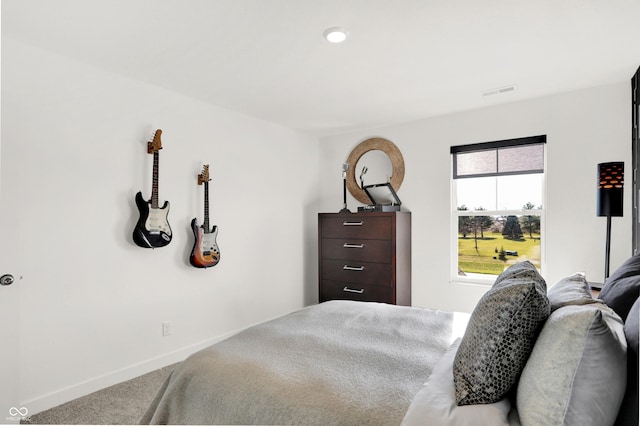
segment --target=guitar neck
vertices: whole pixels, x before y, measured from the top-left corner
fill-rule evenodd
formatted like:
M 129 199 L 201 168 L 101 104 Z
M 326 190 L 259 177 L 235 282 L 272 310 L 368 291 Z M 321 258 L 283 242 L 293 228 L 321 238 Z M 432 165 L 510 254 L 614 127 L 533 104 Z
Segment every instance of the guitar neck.
M 205 187 L 204 198 L 204 222 L 203 226 L 204 230 L 204 233 L 208 233 L 210 232 L 209 221 L 209 192 L 208 183 L 206 180 L 204 183 Z
M 154 158 L 153 165 L 153 175 L 151 205 L 151 207 L 157 209 L 159 208 L 158 191 L 159 163 L 159 152 L 155 151 L 153 154 Z

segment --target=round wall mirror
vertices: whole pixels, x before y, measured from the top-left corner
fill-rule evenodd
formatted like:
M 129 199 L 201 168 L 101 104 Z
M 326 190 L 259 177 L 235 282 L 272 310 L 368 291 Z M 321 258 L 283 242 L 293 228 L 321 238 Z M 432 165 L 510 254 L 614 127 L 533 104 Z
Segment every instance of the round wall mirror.
M 393 174 L 393 166 L 390 159 L 385 152 L 378 150 L 372 150 L 363 154 L 355 165 L 354 170 L 357 182 L 361 187 L 364 181 L 364 185 L 383 183 L 389 182 L 390 178 Z
M 354 198 L 364 204 L 370 204 L 371 202 L 356 180 L 356 172 L 359 180 L 362 168 L 366 166 L 368 170 L 364 176 L 365 184 L 373 184 L 389 182 L 397 193 L 403 180 L 405 171 L 403 156 L 397 146 L 387 139 L 381 138 L 370 138 L 357 145 L 350 154 L 347 160 L 349 167 L 347 171 L 346 182 L 348 190 Z M 378 181 L 372 181 L 375 179 L 385 179 Z M 387 162 L 384 157 L 389 158 Z

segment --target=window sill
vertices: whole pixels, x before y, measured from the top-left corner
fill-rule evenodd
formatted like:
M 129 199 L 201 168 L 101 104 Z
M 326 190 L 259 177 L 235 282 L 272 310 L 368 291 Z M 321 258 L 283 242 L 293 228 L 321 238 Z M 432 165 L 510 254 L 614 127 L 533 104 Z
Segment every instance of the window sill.
M 497 276 L 492 275 L 478 274 L 468 273 L 464 276 L 457 275 L 453 277 L 451 281 L 452 283 L 469 285 L 492 286 L 496 280 Z

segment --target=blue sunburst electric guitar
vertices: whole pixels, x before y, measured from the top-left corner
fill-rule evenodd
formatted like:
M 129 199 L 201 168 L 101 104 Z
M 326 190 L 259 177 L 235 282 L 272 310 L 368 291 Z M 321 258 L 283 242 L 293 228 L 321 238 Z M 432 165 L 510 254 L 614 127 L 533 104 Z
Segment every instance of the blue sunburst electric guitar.
M 146 248 L 156 248 L 166 246 L 171 242 L 172 236 L 172 231 L 168 221 L 169 206 L 169 202 L 165 201 L 162 207 L 159 207 L 158 196 L 159 154 L 159 150 L 162 149 L 161 138 L 162 130 L 158 129 L 155 133 L 153 141 L 148 142 L 147 152 L 153 155 L 153 183 L 151 201 L 144 200 L 141 192 L 136 193 L 135 200 L 140 216 L 133 232 L 133 240 L 138 246 Z
M 198 226 L 197 218 L 192 218 L 191 226 L 194 234 L 195 242 L 190 257 L 190 262 L 194 267 L 201 268 L 205 268 L 215 266 L 220 260 L 220 251 L 216 241 L 218 230 L 216 225 L 210 228 L 209 223 L 209 188 L 208 184 L 211 179 L 209 177 L 209 165 L 204 165 L 202 173 L 198 175 L 198 185 L 204 184 L 205 188 L 204 193 L 204 222 L 202 226 Z

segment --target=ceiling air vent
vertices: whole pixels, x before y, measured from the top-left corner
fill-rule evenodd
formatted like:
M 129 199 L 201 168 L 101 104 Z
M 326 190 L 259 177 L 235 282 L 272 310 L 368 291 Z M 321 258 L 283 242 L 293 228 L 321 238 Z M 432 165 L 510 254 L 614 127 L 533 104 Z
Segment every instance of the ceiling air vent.
M 502 94 L 514 91 L 515 90 L 515 86 L 513 85 L 509 85 L 511 86 L 506 86 L 494 89 L 492 89 L 482 92 L 482 96 L 484 97 Z

